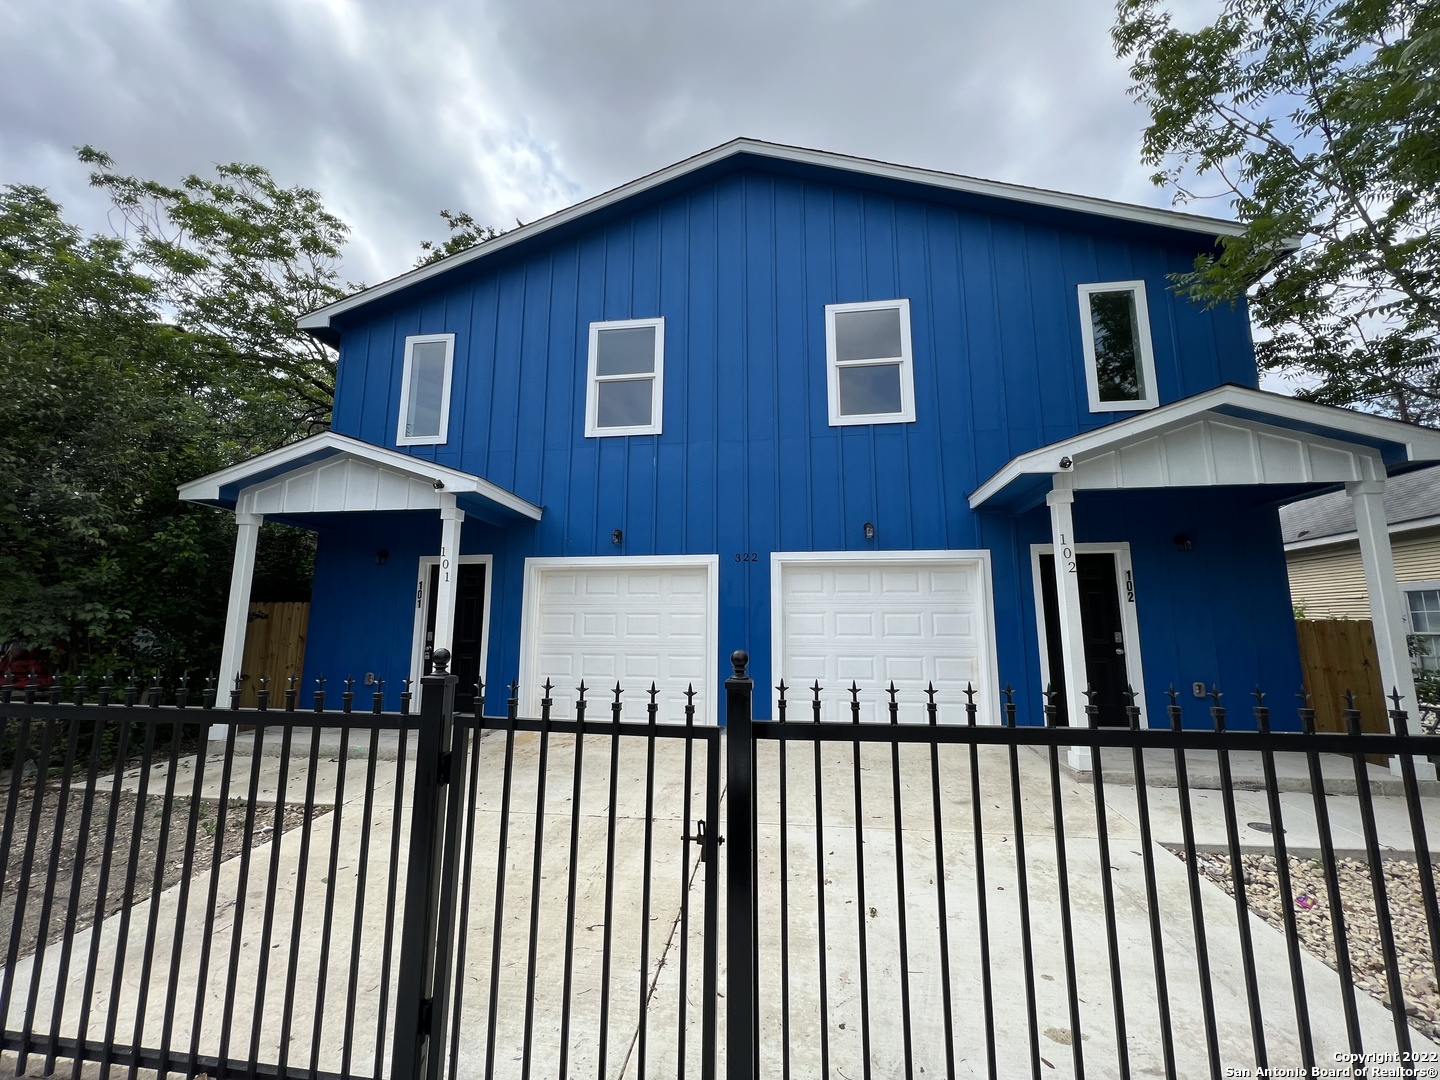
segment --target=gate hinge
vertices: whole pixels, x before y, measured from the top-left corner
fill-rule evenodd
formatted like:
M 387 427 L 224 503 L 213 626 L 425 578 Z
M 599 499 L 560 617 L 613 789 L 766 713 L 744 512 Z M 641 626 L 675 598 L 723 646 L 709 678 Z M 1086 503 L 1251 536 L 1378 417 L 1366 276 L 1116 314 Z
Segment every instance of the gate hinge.
M 427 1037 L 432 1034 L 433 1004 L 433 999 L 427 997 L 420 1002 L 418 1021 L 419 1033 Z
M 447 784 L 451 782 L 451 771 L 452 751 L 443 751 L 440 755 L 437 772 L 437 782 L 441 784 Z

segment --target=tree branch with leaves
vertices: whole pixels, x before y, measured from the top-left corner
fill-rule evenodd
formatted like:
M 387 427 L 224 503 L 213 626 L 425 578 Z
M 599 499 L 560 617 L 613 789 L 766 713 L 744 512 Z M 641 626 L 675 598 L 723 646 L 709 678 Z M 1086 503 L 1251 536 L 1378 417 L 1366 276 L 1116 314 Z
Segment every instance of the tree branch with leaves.
M 1362 406 L 1426 424 L 1440 422 L 1440 102 L 1440 4 L 1416 0 L 1228 0 L 1211 25 L 1182 30 L 1163 0 L 1120 0 L 1112 36 L 1118 55 L 1131 61 L 1132 95 L 1151 114 L 1141 152 L 1156 184 L 1173 190 L 1177 202 L 1225 201 L 1245 231 L 1225 239 L 1174 281 L 1178 290 L 1206 304 L 1233 302 L 1248 294 L 1261 369 L 1296 379 L 1297 395 L 1325 403 Z

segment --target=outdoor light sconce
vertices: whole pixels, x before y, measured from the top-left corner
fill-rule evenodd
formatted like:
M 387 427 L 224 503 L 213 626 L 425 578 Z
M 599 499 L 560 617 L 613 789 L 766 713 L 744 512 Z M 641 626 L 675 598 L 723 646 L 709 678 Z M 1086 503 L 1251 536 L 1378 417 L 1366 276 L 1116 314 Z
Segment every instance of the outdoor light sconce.
M 1190 551 L 1193 545 L 1191 539 L 1188 534 L 1181 533 L 1174 535 L 1173 540 L 1175 546 L 1178 551 Z
M 390 554 L 387 549 L 382 548 L 377 551 L 375 555 L 375 564 L 382 566 L 386 564 Z
M 618 529 L 613 530 L 610 536 L 610 542 L 614 545 L 618 545 L 622 542 L 623 536 L 622 530 L 617 528 Z
M 864 523 L 863 530 L 864 536 L 866 540 L 873 540 L 875 537 L 875 525 L 868 521 Z

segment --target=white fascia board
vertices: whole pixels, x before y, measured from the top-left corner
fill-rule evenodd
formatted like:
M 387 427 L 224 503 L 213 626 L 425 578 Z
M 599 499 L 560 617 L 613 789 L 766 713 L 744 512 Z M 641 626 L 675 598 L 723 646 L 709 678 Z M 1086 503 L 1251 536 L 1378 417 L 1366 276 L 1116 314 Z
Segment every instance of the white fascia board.
M 541 508 L 482 478 L 469 473 L 332 432 L 324 432 L 255 457 L 181 485 L 178 490 L 182 501 L 213 502 L 219 499 L 221 490 L 228 486 L 244 483 L 248 477 L 319 453 L 344 454 L 430 482 L 438 481 L 452 494 L 475 493 L 530 520 L 541 520 Z
M 1352 529 L 1346 532 L 1288 542 L 1284 546 L 1285 552 L 1301 551 L 1358 542 L 1358 531 Z M 1389 525 L 1389 533 L 1393 536 L 1440 527 L 1440 517 L 1429 517 Z
M 779 161 L 847 171 L 861 175 L 933 187 L 938 189 L 995 198 L 1216 237 L 1241 235 L 1245 229 L 1237 222 L 1018 185 L 740 137 L 517 228 L 467 250 L 410 271 L 302 316 L 297 323 L 304 330 L 328 329 L 332 318 L 475 260 L 498 253 L 538 235 L 739 154 L 750 154 Z M 1298 248 L 1299 240 L 1286 242 L 1286 251 Z
M 1110 449 L 1192 420 L 1207 412 L 1228 407 L 1266 414 L 1280 421 L 1315 425 L 1401 445 L 1410 461 L 1440 461 L 1440 432 L 1390 419 L 1335 406 L 1322 405 L 1251 388 L 1227 385 L 1197 394 L 1138 415 L 1016 456 L 969 496 L 969 506 L 975 510 L 1022 475 L 1060 474 L 1059 460 Z M 1309 434 L 1308 439 L 1331 446 L 1356 447 L 1341 439 Z M 1220 412 L 1215 419 L 1228 423 L 1257 423 Z

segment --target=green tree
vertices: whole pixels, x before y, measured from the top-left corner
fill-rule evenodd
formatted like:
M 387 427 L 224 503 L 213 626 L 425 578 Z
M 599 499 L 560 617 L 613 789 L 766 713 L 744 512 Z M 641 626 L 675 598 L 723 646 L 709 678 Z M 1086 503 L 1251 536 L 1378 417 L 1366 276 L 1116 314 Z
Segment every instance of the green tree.
M 1356 404 L 1420 422 L 1440 422 L 1440 233 L 1440 6 L 1432 0 L 1226 0 L 1213 23 L 1193 30 L 1179 28 L 1162 0 L 1119 0 L 1113 37 L 1118 55 L 1131 61 L 1132 96 L 1150 112 L 1142 153 L 1156 184 L 1172 189 L 1178 202 L 1225 199 L 1246 230 L 1203 257 L 1175 283 L 1182 292 L 1212 305 L 1250 294 L 1260 367 L 1299 379 L 1301 396 L 1331 404 Z
M 263 451 L 328 427 L 334 392 L 335 352 L 296 325 L 300 316 L 343 297 L 354 287 L 342 287 L 338 267 L 349 227 L 326 210 L 319 193 L 304 187 L 284 188 L 262 167 L 243 164 L 217 165 L 213 179 L 191 174 L 176 187 L 119 173 L 108 155 L 87 145 L 79 150 L 80 161 L 92 167 L 91 184 L 109 194 L 136 266 L 154 282 L 156 294 L 177 326 L 206 344 L 197 354 L 193 382 L 213 414 L 228 416 L 239 447 L 251 452 Z
M 211 381 L 215 365 L 234 365 L 236 355 L 209 331 L 186 328 L 173 318 L 173 288 L 156 278 L 142 251 L 122 236 L 84 236 L 41 189 L 20 185 L 0 188 L 0 549 L 0 640 L 49 649 L 69 671 L 137 664 L 203 671 L 216 663 L 234 533 L 229 516 L 178 501 L 176 485 L 235 461 L 249 440 L 243 422 L 231 414 L 233 366 Z M 308 581 L 311 535 L 268 525 L 262 532 L 262 559 L 285 590 Z M 271 439 L 282 429 L 273 418 L 267 420 Z
M 420 242 L 421 254 L 415 262 L 416 267 L 424 266 L 492 240 L 504 234 L 507 230 L 491 226 L 480 226 L 469 213 L 440 210 L 440 217 L 444 220 L 450 234 L 438 242 L 427 240 Z M 516 226 L 524 224 L 517 219 Z

